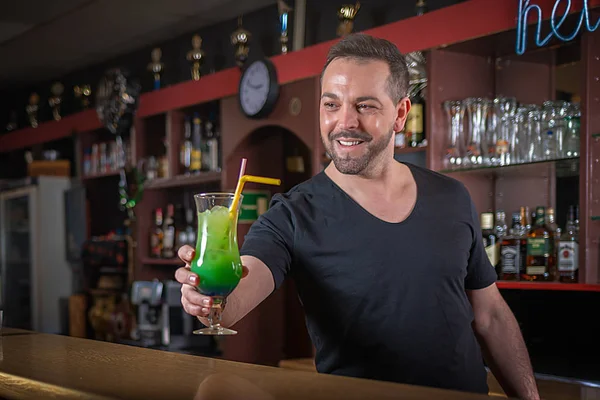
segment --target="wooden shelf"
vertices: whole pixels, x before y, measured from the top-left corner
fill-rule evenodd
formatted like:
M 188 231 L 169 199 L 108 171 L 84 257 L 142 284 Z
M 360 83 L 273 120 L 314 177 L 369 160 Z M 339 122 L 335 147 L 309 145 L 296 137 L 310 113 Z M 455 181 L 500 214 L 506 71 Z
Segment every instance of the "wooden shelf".
M 145 189 L 151 190 L 156 189 L 174 188 L 198 185 L 206 183 L 217 182 L 221 180 L 221 172 L 203 172 L 199 174 L 187 176 L 183 175 L 170 178 L 159 178 L 148 181 L 145 185 Z
M 81 177 L 81 180 L 84 181 L 91 180 L 108 177 L 119 176 L 120 172 L 118 171 L 108 171 L 110 172 L 92 174 L 86 175 Z
M 428 147 L 424 146 L 422 147 L 415 147 L 395 148 L 393 152 L 397 155 L 413 153 L 421 152 L 425 152 L 427 148 Z
M 183 266 L 184 264 L 179 258 L 173 259 L 163 259 L 147 257 L 145 257 L 141 259 L 141 263 L 145 265 L 160 265 L 179 266 Z
M 552 160 L 544 160 L 540 161 L 499 166 L 481 166 L 467 167 L 452 169 L 443 169 L 438 172 L 448 174 L 468 173 L 479 174 L 493 174 L 499 176 L 507 176 L 516 175 L 520 176 L 539 175 L 540 168 L 554 164 L 557 170 L 560 170 L 567 174 L 571 171 L 571 175 L 579 175 L 579 157 L 573 157 L 571 158 L 564 158 Z
M 366 33 L 389 40 L 398 46 L 403 53 L 442 47 L 505 31 L 514 30 L 518 7 L 517 2 L 512 2 L 481 0 L 469 0 L 461 3 L 436 10 L 423 15 L 409 18 L 367 30 Z M 154 91 L 142 94 L 137 117 L 143 118 L 234 95 L 238 92 L 240 68 L 235 67 L 204 76 L 198 81 L 186 81 Z M 52 121 L 42 122 L 38 128 L 24 128 L 0 136 L 0 152 L 8 152 L 102 128 L 101 124 L 94 109 L 84 111 L 63 117 L 60 121 Z M 339 39 L 335 39 L 282 55 L 278 55 L 271 58 L 276 67 L 279 83 L 284 84 L 320 75 L 328 50 Z M 550 0 L 537 0 L 546 20 L 550 17 L 554 1 Z M 589 9 L 600 7 L 600 0 L 589 0 Z M 581 4 L 578 2 L 571 7 L 571 14 L 581 11 Z M 398 32 L 411 32 L 411 40 L 405 40 L 405 36 Z
M 569 291 L 581 291 L 600 292 L 600 284 L 561 283 L 559 282 L 536 282 L 514 281 L 498 281 L 497 285 L 499 289 L 535 290 Z

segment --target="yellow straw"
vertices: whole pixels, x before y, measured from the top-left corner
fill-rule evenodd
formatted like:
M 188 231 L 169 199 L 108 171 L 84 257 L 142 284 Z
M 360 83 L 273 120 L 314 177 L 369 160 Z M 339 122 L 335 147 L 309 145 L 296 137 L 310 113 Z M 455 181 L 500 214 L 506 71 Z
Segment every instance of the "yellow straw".
M 233 218 L 234 214 L 234 210 L 237 210 L 238 205 L 241 195 L 244 186 L 246 182 L 260 183 L 263 184 L 275 185 L 279 186 L 281 184 L 281 180 L 279 179 L 264 177 L 250 175 L 246 175 L 245 172 L 246 164 L 247 160 L 243 157 L 242 161 L 237 185 L 235 191 L 233 200 L 230 209 L 230 217 Z

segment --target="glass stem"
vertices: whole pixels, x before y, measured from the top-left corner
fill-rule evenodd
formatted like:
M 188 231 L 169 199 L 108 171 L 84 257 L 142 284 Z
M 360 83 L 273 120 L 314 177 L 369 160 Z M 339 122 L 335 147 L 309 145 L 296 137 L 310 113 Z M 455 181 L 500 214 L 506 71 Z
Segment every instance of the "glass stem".
M 210 323 L 210 328 L 217 329 L 222 329 L 221 322 L 222 317 L 222 313 L 225 307 L 226 302 L 225 298 L 216 296 L 218 297 L 213 297 L 213 303 L 210 310 L 208 317 L 209 325 Z

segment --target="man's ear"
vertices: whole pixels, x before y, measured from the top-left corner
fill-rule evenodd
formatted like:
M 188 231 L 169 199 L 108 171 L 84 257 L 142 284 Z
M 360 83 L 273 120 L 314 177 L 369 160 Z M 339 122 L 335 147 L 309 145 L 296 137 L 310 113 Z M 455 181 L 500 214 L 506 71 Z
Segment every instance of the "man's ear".
M 396 107 L 396 118 L 394 124 L 394 132 L 398 132 L 402 131 L 405 125 L 406 119 L 411 107 L 410 99 L 406 97 L 401 99 L 398 103 Z

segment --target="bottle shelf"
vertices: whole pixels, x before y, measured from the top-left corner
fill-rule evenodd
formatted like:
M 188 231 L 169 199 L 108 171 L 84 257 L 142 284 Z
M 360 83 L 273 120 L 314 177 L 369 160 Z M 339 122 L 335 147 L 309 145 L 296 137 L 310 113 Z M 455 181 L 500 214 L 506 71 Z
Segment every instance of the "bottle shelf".
M 511 164 L 502 166 L 490 166 L 486 165 L 449 169 L 443 169 L 438 172 L 447 174 L 458 173 L 463 173 L 467 172 L 487 174 L 492 173 L 499 174 L 508 174 L 515 173 L 521 175 L 528 170 L 534 171 L 539 166 L 555 164 L 557 171 L 560 170 L 563 175 L 579 175 L 579 157 L 571 157 L 549 160 L 544 160 L 532 162 Z
M 179 258 L 171 259 L 163 259 L 157 258 L 145 257 L 141 259 L 141 263 L 145 265 L 161 265 L 178 266 L 182 266 L 185 264 Z
M 119 176 L 120 172 L 118 171 L 107 171 L 109 172 L 91 174 L 85 175 L 81 177 L 81 180 L 84 181 L 92 180 L 101 178 Z
M 600 292 L 600 284 L 589 284 L 571 283 L 549 282 L 539 282 L 517 281 L 497 281 L 497 287 L 500 289 L 534 290 L 572 291 L 579 291 Z
M 396 147 L 393 152 L 397 155 L 404 154 L 421 152 L 425 152 L 427 148 L 427 146 L 424 146 L 420 147 L 408 147 L 400 148 Z
M 221 180 L 221 172 L 203 172 L 196 175 L 181 175 L 170 178 L 157 178 L 145 183 L 145 189 L 151 190 L 152 189 L 157 189 L 174 188 L 190 186 L 207 183 L 218 182 Z

